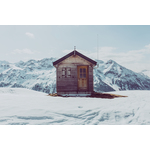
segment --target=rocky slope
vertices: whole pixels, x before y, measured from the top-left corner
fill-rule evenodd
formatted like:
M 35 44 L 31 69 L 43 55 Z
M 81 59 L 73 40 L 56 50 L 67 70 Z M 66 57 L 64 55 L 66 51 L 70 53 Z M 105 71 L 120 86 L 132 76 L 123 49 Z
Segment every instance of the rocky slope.
M 112 60 L 110 60 L 105 63 L 102 61 L 97 61 L 99 65 L 99 67 L 94 69 L 94 77 L 95 90 L 97 90 L 102 89 L 102 92 L 103 91 L 107 91 L 109 90 L 107 89 L 103 89 L 101 87 L 102 81 L 106 84 L 113 89 L 117 91 L 120 90 L 150 90 L 150 79 L 149 77 L 144 75 L 144 74 L 137 73 L 130 70 L 118 64 L 114 61 Z M 110 92 L 112 90 L 110 89 L 109 89 Z
M 34 60 L 30 60 L 26 62 L 21 61 L 17 63 L 13 64 L 11 64 L 7 62 L 0 62 L 0 87 L 20 87 L 27 88 L 48 93 L 52 93 L 56 91 L 56 76 L 55 69 L 53 66 L 52 62 L 56 60 L 53 58 L 44 58 L 46 59 L 38 60 L 39 61 Z

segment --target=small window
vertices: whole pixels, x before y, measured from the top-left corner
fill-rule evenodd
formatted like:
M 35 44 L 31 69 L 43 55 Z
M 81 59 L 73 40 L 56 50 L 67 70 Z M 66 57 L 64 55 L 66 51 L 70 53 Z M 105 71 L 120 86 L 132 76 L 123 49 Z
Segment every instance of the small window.
M 80 74 L 80 78 L 82 78 L 82 74 Z
M 84 67 L 83 69 L 83 73 L 86 73 L 86 69 Z
M 71 68 L 67 68 L 67 77 L 71 77 Z
M 82 75 L 82 68 L 80 68 L 80 72 Z
M 86 74 L 83 74 L 83 78 L 86 78 Z
M 65 77 L 66 77 L 66 68 L 62 68 L 62 76 Z
M 86 78 L 86 68 L 80 68 L 80 78 Z
M 67 77 L 71 77 L 71 68 L 67 67 L 68 68 L 62 68 L 62 77 L 66 77 L 65 78 Z

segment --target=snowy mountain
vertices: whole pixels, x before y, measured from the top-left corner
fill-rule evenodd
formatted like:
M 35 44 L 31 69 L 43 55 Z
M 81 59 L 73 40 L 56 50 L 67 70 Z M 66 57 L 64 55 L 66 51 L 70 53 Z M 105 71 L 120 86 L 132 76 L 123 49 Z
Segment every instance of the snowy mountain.
M 139 73 L 143 75 L 144 75 L 148 77 L 150 77 L 150 70 L 143 70 Z
M 26 62 L 21 61 L 17 63 L 13 64 L 6 62 L 0 62 L 0 87 L 19 87 L 32 89 L 37 91 L 41 91 L 47 93 L 52 93 L 56 91 L 56 84 L 55 86 L 56 80 L 56 75 L 55 69 L 53 66 L 52 62 L 56 60 L 57 59 L 51 58 L 44 58 L 46 59 L 38 60 L 30 60 Z
M 6 61 L 0 61 L 0 87 L 19 87 L 26 88 L 47 93 L 52 93 L 56 92 L 56 70 L 53 66 L 53 61 L 57 60 L 54 58 L 44 58 L 46 59 L 38 60 L 30 60 L 26 62 L 21 61 L 17 63 L 10 63 Z M 98 60 L 98 67 L 94 67 L 94 90 L 97 91 L 102 91 L 106 92 L 108 91 L 129 90 L 150 90 L 150 78 L 147 76 L 141 73 L 136 73 L 116 63 L 115 61 L 111 60 L 107 61 L 106 63 L 100 60 Z
M 149 77 L 144 75 L 145 74 L 137 73 L 136 73 L 118 64 L 115 61 L 111 60 L 110 60 L 105 63 L 102 61 L 97 61 L 98 63 L 98 68 L 96 68 L 94 69 L 95 79 L 94 77 L 95 90 L 97 91 L 100 89 L 102 89 L 102 91 L 111 91 L 111 89 L 108 90 L 108 88 L 105 89 L 101 88 L 101 84 L 106 84 L 114 90 L 118 91 L 119 90 L 150 90 L 150 79 Z M 102 81 L 104 82 L 101 82 Z

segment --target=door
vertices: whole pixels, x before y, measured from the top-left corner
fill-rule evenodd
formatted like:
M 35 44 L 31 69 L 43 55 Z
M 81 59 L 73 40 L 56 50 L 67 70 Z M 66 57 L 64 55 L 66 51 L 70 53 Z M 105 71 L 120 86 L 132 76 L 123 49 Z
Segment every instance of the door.
M 87 91 L 88 87 L 88 66 L 78 66 L 78 90 L 81 91 Z

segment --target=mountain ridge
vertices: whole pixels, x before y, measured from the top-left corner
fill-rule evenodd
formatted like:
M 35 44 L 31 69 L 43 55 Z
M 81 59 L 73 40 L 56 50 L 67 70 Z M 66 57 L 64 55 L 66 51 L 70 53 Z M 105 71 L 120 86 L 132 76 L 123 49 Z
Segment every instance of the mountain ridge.
M 101 63 L 97 69 L 93 71 L 95 71 L 95 72 L 99 71 L 99 73 L 95 73 L 96 76 L 100 76 L 100 77 L 102 80 L 104 82 L 115 90 L 146 90 L 150 90 L 150 85 L 149 87 L 150 81 L 150 79 L 144 75 L 134 72 L 133 71 L 126 68 L 120 65 L 114 61 L 112 60 L 110 60 L 105 63 Z
M 45 58 L 40 60 L 36 60 L 32 59 L 25 62 L 24 61 L 20 61 L 16 63 L 10 63 L 6 61 L 0 61 L 0 87 L 19 87 L 26 88 L 30 89 L 47 93 L 55 93 L 56 91 L 56 70 L 53 65 L 53 62 L 57 59 L 52 57 L 50 58 Z M 116 62 L 112 60 L 108 60 L 107 62 L 103 62 L 102 60 L 96 60 L 99 66 L 94 68 L 94 90 L 98 92 L 105 92 L 123 90 L 150 90 L 150 78 L 147 76 L 141 73 L 137 73 L 124 67 L 120 65 Z

